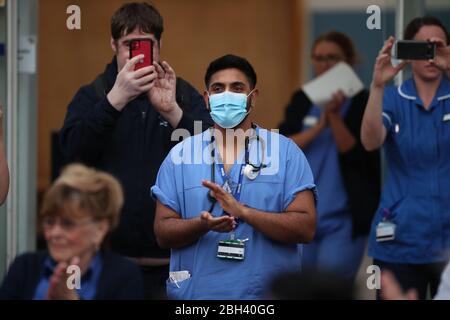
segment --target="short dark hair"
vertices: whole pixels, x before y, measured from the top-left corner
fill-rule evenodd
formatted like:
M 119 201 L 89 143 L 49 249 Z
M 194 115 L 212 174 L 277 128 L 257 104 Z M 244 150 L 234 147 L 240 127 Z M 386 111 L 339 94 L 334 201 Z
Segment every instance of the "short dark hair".
M 358 58 L 356 50 L 354 45 L 351 39 L 347 35 L 343 33 L 338 31 L 332 30 L 320 36 L 315 40 L 311 50 L 314 50 L 318 43 L 325 41 L 331 42 L 339 46 L 344 53 L 346 61 L 351 65 L 353 65 L 357 62 Z
M 440 20 L 434 17 L 430 16 L 425 16 L 423 17 L 417 17 L 410 21 L 406 27 L 404 31 L 404 39 L 407 40 L 412 40 L 419 31 L 423 26 L 436 26 L 442 29 L 443 30 L 446 37 L 445 42 L 446 40 L 447 46 L 448 45 L 450 41 L 450 37 L 448 32 L 446 28 Z
M 132 33 L 137 28 L 146 33 L 150 33 L 154 34 L 159 43 L 164 29 L 163 24 L 163 19 L 159 12 L 153 5 L 144 2 L 140 3 L 134 2 L 125 4 L 118 9 L 114 14 L 111 20 L 111 35 L 113 39 L 117 41 L 119 39 L 123 36 Z
M 209 87 L 210 82 L 212 75 L 222 70 L 235 68 L 239 70 L 245 74 L 249 82 L 251 89 L 255 88 L 257 81 L 257 77 L 253 67 L 246 59 L 235 55 L 228 54 L 217 59 L 211 62 L 206 72 L 204 81 L 207 88 Z

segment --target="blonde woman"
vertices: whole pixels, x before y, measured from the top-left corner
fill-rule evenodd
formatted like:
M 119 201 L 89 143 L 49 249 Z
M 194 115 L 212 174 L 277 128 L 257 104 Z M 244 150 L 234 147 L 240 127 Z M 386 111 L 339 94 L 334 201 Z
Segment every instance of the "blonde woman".
M 139 268 L 130 261 L 117 255 L 101 250 L 102 243 L 106 236 L 118 223 L 120 210 L 123 204 L 123 196 L 122 189 L 118 181 L 110 175 L 81 165 L 69 165 L 47 192 L 44 199 L 41 214 L 42 227 L 49 252 L 28 253 L 17 258 L 10 268 L 0 289 L 0 298 L 5 299 L 65 300 L 122 299 L 143 299 L 142 277 Z M 73 270 L 79 270 L 81 276 L 79 288 L 72 288 L 76 283 Z

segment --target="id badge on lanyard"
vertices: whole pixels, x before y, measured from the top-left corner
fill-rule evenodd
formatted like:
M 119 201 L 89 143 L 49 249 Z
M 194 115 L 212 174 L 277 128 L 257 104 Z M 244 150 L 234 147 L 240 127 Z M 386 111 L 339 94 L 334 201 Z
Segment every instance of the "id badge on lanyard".
M 247 240 L 227 240 L 225 241 L 219 241 L 217 253 L 217 257 L 223 259 L 240 260 L 240 261 L 244 260 L 245 256 L 245 241 Z
M 234 230 L 230 234 L 230 240 L 219 241 L 218 246 L 217 253 L 217 257 L 222 259 L 226 259 L 238 261 L 243 261 L 245 257 L 245 243 L 249 239 L 241 240 L 236 240 Z M 243 176 L 244 167 L 242 164 L 240 171 L 239 181 L 234 193 L 232 189 L 229 185 L 225 172 L 223 165 L 219 165 L 220 170 L 224 184 L 223 188 L 228 192 L 234 196 L 238 202 L 240 198 Z
M 385 209 L 383 211 L 383 220 L 377 225 L 376 230 L 376 238 L 377 242 L 380 242 L 391 241 L 395 239 L 396 226 L 390 219 L 391 214 L 389 210 Z

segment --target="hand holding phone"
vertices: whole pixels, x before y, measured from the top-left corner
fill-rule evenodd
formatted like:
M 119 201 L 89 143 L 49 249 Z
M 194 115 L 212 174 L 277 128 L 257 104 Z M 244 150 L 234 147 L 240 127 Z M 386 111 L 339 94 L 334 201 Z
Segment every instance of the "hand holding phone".
M 391 36 L 384 44 L 377 57 L 375 61 L 374 70 L 372 80 L 372 84 L 376 87 L 380 87 L 384 86 L 387 82 L 391 81 L 398 73 L 401 70 L 405 67 L 408 61 L 403 61 L 399 64 L 395 66 L 392 63 L 391 51 L 395 44 L 395 38 Z
M 123 68 L 119 71 L 113 87 L 107 95 L 107 98 L 111 105 L 119 111 L 123 109 L 127 103 L 144 93 L 149 91 L 155 84 L 155 80 L 158 76 L 158 72 L 155 72 L 155 66 L 152 65 L 135 71 L 135 67 L 139 60 L 143 60 L 144 56 L 140 54 L 128 60 Z
M 145 56 L 139 62 L 135 64 L 135 71 L 145 67 L 153 65 L 153 41 L 150 39 L 134 39 L 130 41 L 130 59 L 141 54 Z
M 449 45 L 442 39 L 436 37 L 432 37 L 429 41 L 436 44 L 436 55 L 434 59 L 430 60 L 431 63 L 440 69 L 444 71 L 450 71 L 450 45 Z

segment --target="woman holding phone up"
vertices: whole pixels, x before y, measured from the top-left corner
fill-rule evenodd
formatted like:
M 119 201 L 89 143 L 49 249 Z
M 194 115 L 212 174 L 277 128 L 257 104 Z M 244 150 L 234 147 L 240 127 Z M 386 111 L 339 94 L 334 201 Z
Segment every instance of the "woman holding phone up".
M 369 98 L 364 116 L 361 133 L 362 142 L 367 150 L 375 150 L 383 145 L 385 151 L 388 175 L 383 189 L 380 203 L 372 225 L 369 243 L 369 255 L 374 258 L 374 264 L 391 271 L 405 291 L 412 288 L 417 290 L 419 298 L 424 299 L 429 285 L 434 297 L 450 247 L 450 195 L 449 191 L 450 171 L 450 82 L 443 72 L 435 66 L 436 61 L 419 60 L 405 61 L 396 66 L 392 65 L 390 52 L 396 40 L 392 37 L 387 40 L 376 59 Z M 429 41 L 434 38 L 449 45 L 449 34 L 439 19 L 431 17 L 420 17 L 412 20 L 405 29 L 404 36 L 405 40 Z M 412 68 L 412 78 L 408 79 L 398 87 L 385 87 L 406 64 L 410 64 Z M 440 58 L 444 47 L 441 42 L 439 53 Z

